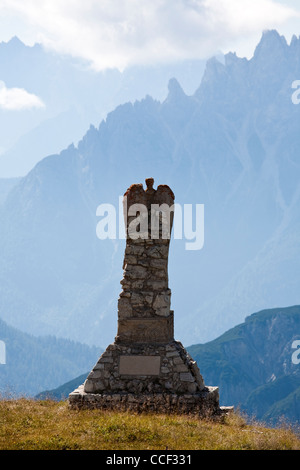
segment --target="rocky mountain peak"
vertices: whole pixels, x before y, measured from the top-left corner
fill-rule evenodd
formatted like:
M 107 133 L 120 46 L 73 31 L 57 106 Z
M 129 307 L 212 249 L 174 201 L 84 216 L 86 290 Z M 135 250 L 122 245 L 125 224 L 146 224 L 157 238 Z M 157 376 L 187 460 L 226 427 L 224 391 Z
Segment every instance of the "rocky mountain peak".
M 178 100 L 186 97 L 186 96 L 180 84 L 176 78 L 171 78 L 168 83 L 168 90 L 169 92 L 166 100 L 167 102 L 178 101 Z
M 284 36 L 282 36 L 275 30 L 267 30 L 263 32 L 263 33 L 260 41 L 255 50 L 254 55 L 254 59 L 260 59 L 265 60 L 269 56 L 278 56 L 278 54 L 283 55 L 286 53 L 288 46 L 287 42 Z

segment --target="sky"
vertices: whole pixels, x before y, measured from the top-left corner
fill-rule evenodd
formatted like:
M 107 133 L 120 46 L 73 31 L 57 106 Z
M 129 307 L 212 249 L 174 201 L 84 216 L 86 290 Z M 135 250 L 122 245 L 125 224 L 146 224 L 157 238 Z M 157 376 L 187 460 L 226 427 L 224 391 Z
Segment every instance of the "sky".
M 293 34 L 300 35 L 300 0 L 84 0 L 0 0 L 0 41 L 7 41 L 16 34 L 26 45 L 32 45 L 37 42 L 55 50 L 88 60 L 98 70 L 115 67 L 121 70 L 130 65 L 142 64 L 146 65 L 185 59 L 206 59 L 219 52 L 236 52 L 239 56 L 251 58 L 255 47 L 259 41 L 263 30 L 276 29 L 289 40 Z
M 43 108 L 46 106 L 41 99 L 35 95 L 23 89 L 19 88 L 7 88 L 4 82 L 0 80 L 0 109 L 15 111 L 26 109 Z
M 239 57 L 251 58 L 264 30 L 275 29 L 289 41 L 294 33 L 300 37 L 300 0 L 294 0 L 84 0 L 0 0 L 0 41 L 8 42 L 14 35 L 29 46 L 39 43 L 62 54 L 68 54 L 87 61 L 93 69 L 98 71 L 116 67 L 122 72 L 127 66 L 140 65 L 157 65 L 189 59 L 206 59 L 221 53 L 236 52 Z M 14 111 L 29 109 L 42 109 L 44 105 L 40 98 L 22 89 L 6 87 L 0 76 L 0 109 Z

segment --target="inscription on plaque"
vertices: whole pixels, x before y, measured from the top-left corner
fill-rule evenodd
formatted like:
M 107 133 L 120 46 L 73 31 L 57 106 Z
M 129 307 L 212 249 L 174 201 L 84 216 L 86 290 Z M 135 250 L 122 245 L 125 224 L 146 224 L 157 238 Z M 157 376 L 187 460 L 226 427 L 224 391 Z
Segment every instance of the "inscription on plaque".
M 166 343 L 172 341 L 174 332 L 173 317 L 173 312 L 171 311 L 170 315 L 166 318 L 134 318 L 119 320 L 118 325 L 118 340 L 126 342 L 159 343 Z
M 159 375 L 160 371 L 160 356 L 127 356 L 123 355 L 125 356 L 120 356 L 119 371 L 119 375 L 139 375 L 144 376 L 146 375 L 155 376 Z

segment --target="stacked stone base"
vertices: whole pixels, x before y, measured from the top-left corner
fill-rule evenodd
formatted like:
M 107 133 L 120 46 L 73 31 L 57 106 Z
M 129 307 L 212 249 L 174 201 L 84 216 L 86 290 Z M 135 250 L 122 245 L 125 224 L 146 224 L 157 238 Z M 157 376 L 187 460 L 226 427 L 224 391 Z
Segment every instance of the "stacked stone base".
M 124 411 L 187 414 L 191 414 L 206 417 L 217 415 L 222 411 L 219 405 L 219 391 L 217 387 L 205 386 L 203 378 L 196 363 L 189 355 L 180 342 L 173 340 L 168 343 L 160 344 L 138 343 L 132 344 L 117 341 L 109 346 L 99 359 L 83 384 L 69 395 L 69 406 L 75 409 L 90 408 Z
M 84 384 L 84 391 L 90 393 L 118 393 L 123 392 L 141 394 L 173 392 L 178 393 L 196 393 L 204 388 L 204 380 L 195 361 L 194 362 L 180 342 L 174 340 L 168 343 L 129 343 L 117 341 L 108 346 L 88 376 Z
M 82 385 L 69 395 L 69 404 L 72 409 L 95 409 L 119 411 L 128 411 L 138 413 L 145 412 L 163 414 L 181 414 L 205 417 L 209 418 L 219 416 L 224 412 L 224 408 L 219 408 L 219 391 L 217 387 L 205 387 L 202 391 L 195 394 L 180 394 L 169 393 L 147 394 L 139 395 L 128 393 L 122 393 L 112 394 L 106 393 L 96 394 L 84 392 L 84 386 Z

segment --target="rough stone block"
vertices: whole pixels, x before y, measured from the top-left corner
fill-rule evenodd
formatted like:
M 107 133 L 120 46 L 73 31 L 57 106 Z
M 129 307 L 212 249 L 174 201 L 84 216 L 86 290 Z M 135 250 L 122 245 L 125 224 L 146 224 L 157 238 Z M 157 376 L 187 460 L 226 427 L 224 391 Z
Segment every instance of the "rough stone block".
M 191 373 L 189 372 L 187 373 L 180 373 L 180 380 L 183 382 L 194 382 L 195 380 Z

